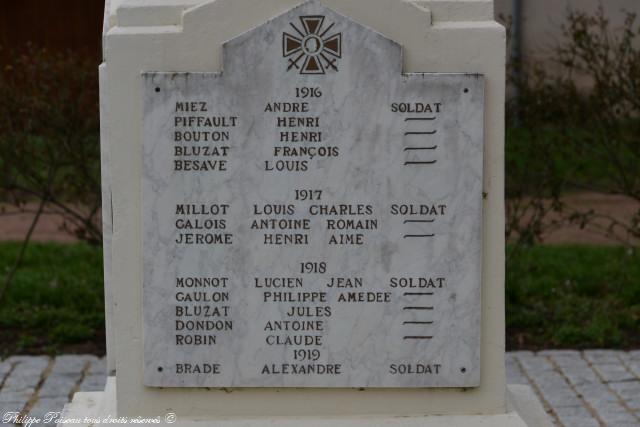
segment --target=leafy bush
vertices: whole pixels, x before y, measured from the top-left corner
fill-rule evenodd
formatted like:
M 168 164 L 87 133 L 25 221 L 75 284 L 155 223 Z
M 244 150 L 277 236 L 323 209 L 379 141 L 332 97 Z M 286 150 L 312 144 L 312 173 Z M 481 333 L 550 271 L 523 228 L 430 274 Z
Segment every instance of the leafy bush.
M 634 14 L 628 12 L 622 29 L 612 30 L 601 6 L 593 16 L 579 11 L 570 11 L 563 29 L 564 39 L 553 51 L 553 57 L 560 66 L 559 74 L 549 74 L 534 64 L 509 64 L 512 69 L 510 83 L 520 95 L 507 103 L 508 129 L 507 151 L 507 236 L 513 241 L 530 244 L 538 241 L 542 233 L 565 222 L 573 222 L 611 235 L 614 230 L 623 230 L 630 238 L 627 243 L 640 238 L 640 211 L 628 222 L 604 216 L 594 211 L 571 211 L 562 205 L 560 196 L 568 191 L 586 190 L 610 194 L 621 194 L 640 202 L 640 47 L 640 27 Z M 554 212 L 555 221 L 548 221 L 549 212 Z M 579 87 L 577 81 L 587 81 L 586 87 Z
M 10 52 L 8 63 L 2 65 L 0 72 L 0 172 L 0 197 L 2 213 L 29 212 L 34 214 L 30 227 L 12 268 L 0 285 L 0 302 L 3 298 L 22 260 L 28 243 L 43 212 L 57 213 L 64 218 L 63 228 L 80 239 L 93 244 L 101 244 L 102 236 L 100 215 L 101 199 L 98 95 L 97 67 L 89 61 L 72 53 L 53 52 L 29 46 L 22 51 Z M 14 206 L 7 212 L 6 204 Z
M 43 209 L 59 213 L 64 217 L 67 229 L 81 239 L 93 243 L 101 243 L 101 231 L 99 213 L 101 197 L 97 65 L 72 53 L 53 52 L 28 46 L 25 50 L 9 54 L 10 62 L 3 65 L 0 71 L 0 187 L 0 194 L 5 202 L 10 202 L 18 208 L 26 208 L 28 202 L 43 202 Z

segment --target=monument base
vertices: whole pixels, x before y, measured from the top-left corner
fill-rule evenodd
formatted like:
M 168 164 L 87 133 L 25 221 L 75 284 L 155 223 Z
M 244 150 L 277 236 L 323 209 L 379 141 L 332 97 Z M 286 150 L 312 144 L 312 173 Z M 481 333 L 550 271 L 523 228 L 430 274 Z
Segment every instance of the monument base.
M 522 385 L 508 385 L 508 412 L 504 414 L 482 415 L 421 416 L 417 417 L 380 417 L 320 418 L 316 417 L 302 418 L 295 418 L 211 419 L 192 419 L 181 417 L 174 419 L 166 414 L 160 414 L 160 424 L 152 423 L 157 426 L 202 427 L 206 426 L 225 427 L 340 427 L 484 427 L 551 427 L 552 425 L 542 406 L 530 387 Z M 113 425 L 113 422 L 99 423 L 94 421 L 117 418 L 116 403 L 116 379 L 110 376 L 104 392 L 81 392 L 75 394 L 72 401 L 63 408 L 62 417 L 67 420 L 87 420 L 80 423 L 74 422 L 73 425 L 84 427 L 106 425 Z M 140 421 L 127 424 L 118 423 L 118 425 L 140 425 Z M 68 421 L 59 423 L 58 426 L 69 426 Z

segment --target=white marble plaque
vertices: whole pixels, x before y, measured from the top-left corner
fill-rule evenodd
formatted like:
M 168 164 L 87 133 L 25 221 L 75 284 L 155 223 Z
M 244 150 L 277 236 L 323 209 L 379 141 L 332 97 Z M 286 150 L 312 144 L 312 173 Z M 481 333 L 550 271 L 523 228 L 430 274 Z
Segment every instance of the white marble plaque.
M 224 44 L 224 71 L 220 73 L 144 73 L 143 174 L 143 294 L 145 385 L 167 387 L 474 387 L 480 379 L 481 249 L 483 142 L 483 77 L 478 75 L 402 73 L 402 46 L 312 0 Z

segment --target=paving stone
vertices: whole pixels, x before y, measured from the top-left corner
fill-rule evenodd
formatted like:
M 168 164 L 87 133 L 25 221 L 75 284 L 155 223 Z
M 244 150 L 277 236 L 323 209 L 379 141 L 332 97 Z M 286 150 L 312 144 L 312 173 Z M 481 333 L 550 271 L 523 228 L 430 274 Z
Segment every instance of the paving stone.
M 18 391 L 14 391 L 3 389 L 0 393 L 0 404 L 11 404 L 15 405 L 24 406 L 35 392 L 35 388 L 30 388 Z
M 610 383 L 609 387 L 614 390 L 614 392 L 624 400 L 628 400 L 636 398 L 640 399 L 640 380 L 636 380 L 632 381 L 620 382 L 614 383 Z
M 0 424 L 4 427 L 12 427 L 17 425 L 9 422 L 14 417 L 16 412 L 18 412 L 23 408 L 18 408 L 14 406 L 0 403 Z
M 588 363 L 583 359 L 581 354 L 569 354 L 563 355 L 549 356 L 555 365 L 562 367 L 576 367 L 574 366 L 589 367 Z
M 43 361 L 47 361 L 47 364 L 50 359 L 48 356 L 40 355 L 41 356 L 27 355 L 13 355 L 4 360 L 13 363 L 21 363 L 25 362 L 30 363 L 37 363 Z
M 79 390 L 82 391 L 103 391 L 105 387 L 106 383 L 106 376 L 100 375 L 90 375 L 85 377 L 80 385 Z
M 548 371 L 540 371 L 539 375 L 529 377 L 538 385 L 547 388 L 554 387 L 558 388 L 559 387 L 568 388 L 569 386 L 563 376 L 557 371 L 550 370 Z
M 48 361 L 38 360 L 31 362 L 19 362 L 15 363 L 13 368 L 12 373 L 19 372 L 17 373 L 25 372 L 25 373 L 38 371 L 40 372 L 46 369 L 49 363 Z
M 564 355 L 554 356 L 550 357 L 553 363 L 559 367 L 567 367 L 569 368 L 574 367 L 589 368 L 589 363 L 583 358 L 581 354 L 576 355 Z
M 625 400 L 625 404 L 632 410 L 638 412 L 639 412 L 637 415 L 640 417 L 640 401 L 640 397 L 636 397 L 628 400 Z
M 23 409 L 24 405 L 20 405 L 15 403 L 4 403 L 0 402 L 0 416 L 9 412 L 19 412 Z
M 529 376 L 539 390 L 542 396 L 553 409 L 564 406 L 579 406 L 581 403 L 575 392 L 571 389 L 569 385 L 561 374 L 552 370 L 539 370 L 529 372 Z
M 508 363 L 513 362 L 517 362 L 517 359 L 515 355 L 511 352 L 507 352 L 506 354 L 505 352 L 505 362 Z
M 581 404 L 581 405 L 562 407 L 558 408 L 556 414 L 559 418 L 566 417 L 575 417 L 592 418 L 592 415 L 585 406 Z
M 594 364 L 592 367 L 602 378 L 605 382 L 612 382 L 629 381 L 635 379 L 635 376 L 625 368 L 626 367 L 619 363 L 617 364 Z
M 536 353 L 538 356 L 553 357 L 581 357 L 581 353 L 579 351 L 575 350 L 544 350 Z
M 88 363 L 94 363 L 98 358 L 92 355 L 63 355 L 56 358 L 51 372 L 61 374 L 81 374 L 84 370 Z
M 617 427 L 623 424 L 633 424 L 634 422 L 636 427 L 640 421 L 633 414 L 629 412 L 620 404 L 616 402 L 602 401 L 591 405 L 594 410 L 597 414 L 608 426 Z
M 584 357 L 589 363 L 596 364 L 619 364 L 621 359 L 620 360 L 620 356 L 624 352 L 615 350 L 585 350 L 583 353 Z
M 2 391 L 13 392 L 30 389 L 35 389 L 41 378 L 42 371 L 39 370 L 35 371 L 18 372 L 15 370 L 6 378 Z
M 12 364 L 8 362 L 0 362 L 0 382 L 1 384 L 3 380 L 7 373 L 8 374 L 10 372 Z
M 604 384 L 597 382 L 599 383 L 587 383 L 576 386 L 576 390 L 581 397 L 586 401 L 593 406 L 602 402 L 617 402 L 618 400 L 617 396 L 610 391 Z
M 56 422 L 59 417 L 59 415 L 67 401 L 67 399 L 39 399 L 29 412 L 29 416 L 40 419 L 44 422 L 37 424 L 40 426 L 56 426 Z
M 589 383 L 596 383 L 600 382 L 600 380 L 593 370 L 585 363 L 584 365 L 576 364 L 572 366 L 561 366 L 560 369 L 561 372 L 573 386 L 576 386 Z
M 35 388 L 38 384 L 44 371 L 48 365 L 49 359 L 45 357 L 33 357 L 33 360 L 25 359 L 24 356 L 13 356 L 7 360 L 13 360 L 12 363 L 17 363 L 5 381 L 3 387 L 2 391 L 17 391 Z
M 620 353 L 619 356 L 623 361 L 632 360 L 633 358 L 632 352 L 624 351 Z
M 582 403 L 574 391 L 569 388 L 552 388 L 550 389 L 541 389 L 542 394 L 545 399 L 554 410 L 563 407 L 571 407 L 581 405 Z
M 47 367 L 50 361 L 50 358 L 46 356 L 12 356 L 5 360 L 12 364 L 16 364 L 23 367 L 28 367 L 32 369 L 43 369 Z
M 632 373 L 635 377 L 640 379 L 640 360 L 631 360 L 626 362 L 626 364 L 628 368 Z
M 41 398 L 62 398 L 67 399 L 70 394 L 80 380 L 82 375 L 79 373 L 75 375 L 71 375 L 53 374 L 49 375 L 40 389 L 38 395 Z
M 510 354 L 517 358 L 522 357 L 530 357 L 535 356 L 533 352 L 529 351 L 516 351 L 512 352 L 509 352 L 509 355 Z
M 540 356 L 535 356 L 531 357 L 517 357 L 526 374 L 531 377 L 540 375 L 542 372 L 549 371 L 553 371 L 554 367 L 551 363 L 546 357 Z
M 514 385 L 529 385 L 529 382 L 526 377 L 523 376 L 519 374 L 508 374 L 507 379 L 507 384 Z
M 93 375 L 102 375 L 106 376 L 107 374 L 106 359 L 105 357 L 94 360 L 91 363 L 88 370 L 88 374 Z
M 570 417 L 566 417 L 561 419 L 562 427 L 600 427 L 600 423 L 596 419 L 592 418 Z
M 507 379 L 507 384 L 527 384 L 529 383 L 522 370 L 516 358 L 512 354 L 507 353 L 505 360 L 505 364 Z
M 633 414 L 626 412 L 616 412 L 609 415 L 603 417 L 599 414 L 600 417 L 607 427 L 640 427 L 640 422 Z
M 20 375 L 13 373 L 9 375 L 5 381 L 2 391 L 18 391 L 22 390 L 35 388 L 40 380 L 41 376 L 41 372 L 37 371 L 39 372 L 34 372 L 29 375 L 20 374 Z
M 559 407 L 555 412 L 563 427 L 598 427 L 601 425 L 584 406 L 580 405 L 581 406 Z
M 536 354 L 527 351 L 507 353 L 505 360 L 508 382 L 527 384 L 530 378 L 558 418 L 560 427 L 595 427 L 600 425 L 583 403 L 581 396 L 605 423 L 606 427 L 640 427 L 640 351 L 624 352 L 605 350 L 592 350 L 581 353 L 572 350 L 549 351 Z M 50 373 L 38 393 L 38 399 L 28 414 L 41 418 L 48 412 L 61 411 L 86 366 L 86 375 L 78 388 L 83 391 L 103 391 L 106 381 L 106 359 L 88 355 L 64 355 L 55 359 Z M 27 401 L 32 397 L 45 369 L 51 363 L 48 357 L 14 356 L 0 363 L 0 382 L 4 368 L 5 376 L 13 362 L 17 366 L 6 379 L 6 385 L 0 392 L 0 411 L 4 412 L 23 408 Z M 602 383 L 596 372 L 604 378 L 607 384 Z

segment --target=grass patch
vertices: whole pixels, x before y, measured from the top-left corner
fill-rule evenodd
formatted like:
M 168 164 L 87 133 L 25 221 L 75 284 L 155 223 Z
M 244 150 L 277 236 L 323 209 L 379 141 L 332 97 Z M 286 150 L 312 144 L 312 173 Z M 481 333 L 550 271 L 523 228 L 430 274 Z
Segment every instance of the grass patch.
M 516 254 L 511 253 L 507 274 L 506 302 L 507 318 L 507 344 L 509 349 L 572 348 L 640 348 L 640 254 L 628 254 L 623 248 L 576 246 L 536 246 L 523 249 Z M 102 278 L 102 254 L 100 249 L 83 244 L 32 243 L 29 247 L 22 267 L 15 276 L 14 282 L 0 310 L 0 355 L 23 353 L 87 352 L 100 354 L 104 352 L 104 306 Z M 0 274 L 5 275 L 18 253 L 19 243 L 0 242 Z
M 100 248 L 82 244 L 32 243 L 27 249 L 22 267 L 18 271 L 0 308 L 0 355 L 20 353 L 52 353 L 66 351 L 76 351 L 96 353 L 104 353 L 104 308 L 102 262 L 102 253 Z M 0 280 L 4 280 L 5 276 L 17 257 L 20 244 L 16 242 L 0 242 Z
M 516 254 L 511 253 L 507 273 L 506 300 L 507 334 L 507 345 L 509 349 L 569 348 L 627 348 L 640 346 L 640 254 L 627 252 L 624 248 L 613 247 L 565 246 L 537 246 L 524 249 Z

